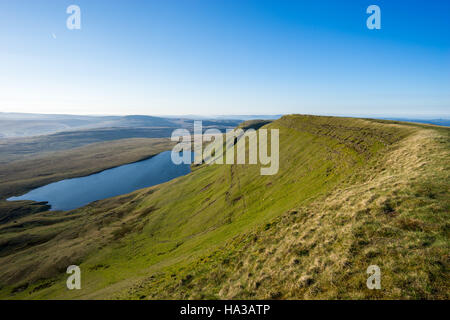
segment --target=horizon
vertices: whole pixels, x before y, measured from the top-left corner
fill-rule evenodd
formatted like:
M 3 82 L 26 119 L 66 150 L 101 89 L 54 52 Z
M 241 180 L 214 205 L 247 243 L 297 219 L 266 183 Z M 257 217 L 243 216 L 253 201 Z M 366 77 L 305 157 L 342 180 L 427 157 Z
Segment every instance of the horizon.
M 55 116 L 75 116 L 98 117 L 115 117 L 138 116 L 142 116 L 166 118 L 171 118 L 194 117 L 203 118 L 234 117 L 251 117 L 262 116 L 279 117 L 292 114 L 305 115 L 318 116 L 341 117 L 359 118 L 370 117 L 378 118 L 383 117 L 389 117 L 394 118 L 396 117 L 408 119 L 420 118 L 426 120 L 443 119 L 447 120 L 450 119 L 450 114 L 407 114 L 409 113 L 397 114 L 382 113 L 376 114 L 377 113 L 359 114 L 349 114 L 335 113 L 331 114 L 325 113 L 299 113 L 259 114 L 187 114 L 135 114 L 131 113 L 117 114 L 88 114 L 60 113 L 47 113 L 25 112 L 6 112 L 0 111 L 0 115 L 2 114 L 32 115 Z
M 0 54 L 1 76 L 0 111 L 47 114 L 112 115 L 138 114 L 175 116 L 180 115 L 292 114 L 353 115 L 385 115 L 407 116 L 421 114 L 428 116 L 448 115 L 450 108 L 450 22 L 446 14 L 450 8 L 450 3 L 431 3 L 424 1 L 375 1 L 381 11 L 381 30 L 371 30 L 366 27 L 367 7 L 373 3 L 363 0 L 341 3 L 325 0 L 310 3 L 286 1 L 185 1 L 130 3 L 123 1 L 41 1 L 0 3 L 0 38 L 5 48 Z M 81 30 L 69 30 L 66 26 L 67 6 L 77 4 L 81 11 Z

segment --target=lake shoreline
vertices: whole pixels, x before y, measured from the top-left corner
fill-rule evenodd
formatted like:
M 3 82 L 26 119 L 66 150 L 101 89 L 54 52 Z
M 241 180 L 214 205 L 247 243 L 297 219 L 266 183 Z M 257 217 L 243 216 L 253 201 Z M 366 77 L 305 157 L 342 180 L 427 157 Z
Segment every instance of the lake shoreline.
M 89 175 L 59 180 L 40 187 L 35 188 L 28 192 L 20 196 L 13 196 L 6 199 L 7 202 L 21 201 L 25 200 L 30 201 L 41 202 L 46 201 L 51 207 L 50 211 L 68 211 L 82 207 L 92 202 L 126 194 L 133 192 L 137 190 L 161 184 L 183 175 L 191 173 L 191 164 L 176 164 L 172 162 L 172 151 L 162 151 L 164 152 L 149 156 L 144 159 L 105 169 Z

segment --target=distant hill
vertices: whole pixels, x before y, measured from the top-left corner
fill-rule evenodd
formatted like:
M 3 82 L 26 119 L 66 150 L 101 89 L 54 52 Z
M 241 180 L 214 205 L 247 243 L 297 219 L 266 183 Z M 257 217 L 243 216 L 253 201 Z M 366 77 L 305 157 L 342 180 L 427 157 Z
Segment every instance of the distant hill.
M 113 123 L 111 124 L 112 126 L 137 127 L 168 127 L 172 128 L 177 126 L 176 125 L 173 120 L 151 116 L 131 115 L 127 116 L 121 117 Z
M 165 116 L 168 118 L 182 118 L 200 120 L 208 119 L 221 120 L 240 120 L 244 121 L 249 120 L 275 120 L 280 118 L 284 115 L 280 114 L 276 115 L 267 115 L 262 114 L 258 115 L 214 115 L 208 116 L 194 115 L 172 116 Z
M 136 129 L 140 128 L 163 129 L 171 132 L 177 128 L 186 128 L 190 129 L 193 125 L 193 120 L 185 118 L 165 118 L 159 117 L 138 115 L 120 116 L 93 116 L 59 115 L 28 114 L 12 113 L 0 113 L 0 138 L 32 137 L 37 136 L 63 132 L 71 132 L 83 130 L 92 130 L 114 128 L 125 128 Z M 237 119 L 210 119 L 206 118 L 202 120 L 205 127 L 214 127 L 220 130 L 237 126 L 243 120 Z M 145 134 L 138 137 L 149 137 Z M 164 136 L 169 137 L 170 133 Z
M 95 143 L 133 138 L 170 138 L 174 130 L 181 128 L 193 131 L 194 120 L 183 118 L 164 118 L 148 116 L 135 115 L 116 117 L 107 116 L 105 117 L 83 116 L 56 115 L 20 114 L 10 114 L 0 113 L 0 164 L 23 159 L 39 154 L 49 152 L 67 150 Z M 202 120 L 203 130 L 214 128 L 223 131 L 234 128 L 240 124 L 242 120 L 222 120 L 206 119 Z
M 430 119 L 410 118 L 382 118 L 382 119 L 399 121 L 410 122 L 420 123 L 437 125 L 441 126 L 445 126 L 450 127 L 450 119 Z
M 266 124 L 262 128 L 280 130 L 280 170 L 275 176 L 260 176 L 259 165 L 202 165 L 194 167 L 192 173 L 163 184 L 118 197 L 103 200 L 70 212 L 37 213 L 0 226 L 0 298 L 17 299 L 105 299 L 109 298 L 144 299 L 383 299 L 449 299 L 449 261 L 448 214 L 450 207 L 450 129 L 417 124 L 397 123 L 381 120 L 291 115 Z M 65 286 L 66 277 L 65 268 L 71 264 L 79 265 L 82 271 L 83 290 L 68 291 Z M 379 265 L 382 273 L 382 290 L 368 290 L 366 269 L 371 265 Z

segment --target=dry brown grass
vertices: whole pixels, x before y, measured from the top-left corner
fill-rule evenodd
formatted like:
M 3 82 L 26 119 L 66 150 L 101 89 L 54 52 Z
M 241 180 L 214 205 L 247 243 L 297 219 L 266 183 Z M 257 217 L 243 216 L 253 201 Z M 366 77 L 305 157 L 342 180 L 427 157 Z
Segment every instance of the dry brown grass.
M 381 160 L 373 164 L 373 170 L 368 170 L 362 182 L 337 189 L 325 198 L 305 208 L 299 208 L 296 214 L 288 214 L 280 218 L 272 232 L 259 234 L 255 252 L 252 246 L 246 247 L 234 273 L 225 283 L 218 293 L 221 298 L 300 298 L 304 299 L 323 298 L 355 298 L 449 298 L 449 274 L 443 274 L 441 268 L 448 271 L 449 259 L 448 234 L 440 228 L 448 228 L 448 190 L 439 190 L 444 193 L 444 202 L 438 203 L 429 198 L 423 200 L 422 208 L 414 204 L 421 201 L 410 194 L 419 188 L 423 178 L 448 187 L 449 175 L 449 148 L 442 148 L 438 142 L 441 138 L 433 130 L 422 130 L 398 144 Z M 382 271 L 382 291 L 372 291 L 365 288 L 366 268 L 373 263 L 379 265 Z M 437 206 L 434 218 L 433 211 L 417 214 L 427 206 Z M 436 178 L 448 180 L 434 181 L 434 172 L 439 173 Z M 422 243 L 429 237 L 430 243 Z

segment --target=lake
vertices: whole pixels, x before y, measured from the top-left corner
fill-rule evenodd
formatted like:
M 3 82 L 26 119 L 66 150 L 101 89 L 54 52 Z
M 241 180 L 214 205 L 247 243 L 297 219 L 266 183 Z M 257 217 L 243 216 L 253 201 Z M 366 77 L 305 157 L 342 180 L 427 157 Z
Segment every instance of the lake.
M 110 169 L 84 177 L 62 180 L 33 190 L 22 196 L 9 198 L 8 201 L 27 200 L 31 200 L 40 202 L 45 200 L 50 205 L 52 211 L 61 210 L 72 210 L 86 205 L 94 201 L 129 193 L 137 190 L 166 182 L 178 177 L 190 173 L 190 164 L 185 164 L 175 165 L 171 160 L 171 151 L 166 151 L 146 160 L 124 165 Z

